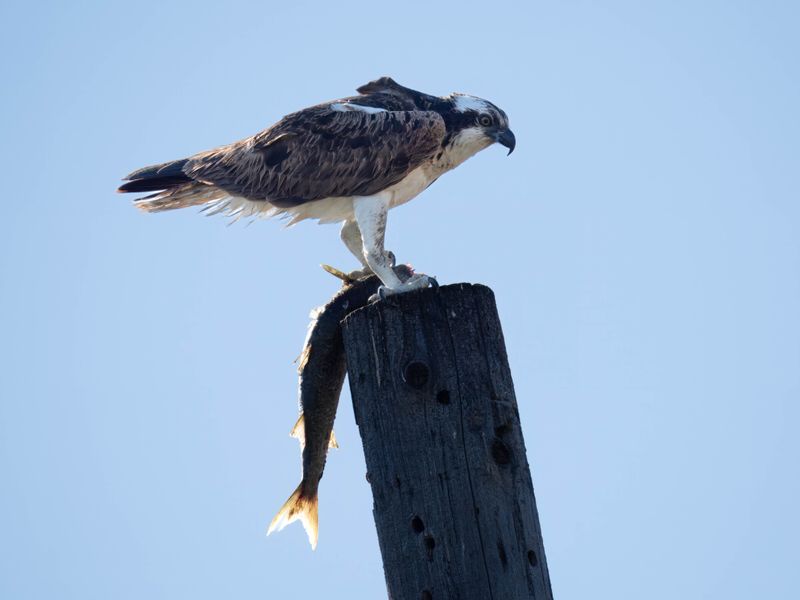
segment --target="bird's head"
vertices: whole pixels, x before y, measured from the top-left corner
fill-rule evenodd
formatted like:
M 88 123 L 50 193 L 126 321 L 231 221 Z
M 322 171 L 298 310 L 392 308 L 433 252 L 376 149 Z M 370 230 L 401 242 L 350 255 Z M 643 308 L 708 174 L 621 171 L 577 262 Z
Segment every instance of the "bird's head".
M 484 148 L 496 142 L 508 148 L 508 155 L 514 150 L 516 141 L 513 133 L 509 127 L 508 117 L 504 111 L 489 101 L 477 97 L 464 94 L 454 93 L 447 98 L 452 102 L 454 121 L 453 143 L 476 146 L 476 151 Z

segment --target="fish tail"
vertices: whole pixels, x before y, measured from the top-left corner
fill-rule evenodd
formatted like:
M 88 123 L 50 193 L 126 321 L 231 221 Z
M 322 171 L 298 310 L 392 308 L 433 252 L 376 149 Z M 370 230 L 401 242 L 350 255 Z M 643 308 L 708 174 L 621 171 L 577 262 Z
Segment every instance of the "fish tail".
M 309 495 L 305 495 L 302 482 L 281 508 L 270 524 L 267 532 L 268 536 L 274 531 L 279 531 L 295 520 L 300 520 L 307 534 L 312 550 L 316 548 L 318 537 L 318 497 L 316 493 Z

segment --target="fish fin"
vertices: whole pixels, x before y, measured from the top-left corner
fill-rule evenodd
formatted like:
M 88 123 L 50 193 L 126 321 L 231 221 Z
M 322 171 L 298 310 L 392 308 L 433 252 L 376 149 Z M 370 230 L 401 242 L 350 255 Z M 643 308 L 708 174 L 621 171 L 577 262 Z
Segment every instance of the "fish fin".
M 304 448 L 305 444 L 305 436 L 304 415 L 302 412 L 292 429 L 289 436 L 295 438 L 299 441 L 301 448 Z
M 298 439 L 302 450 L 305 445 L 305 437 L 304 414 L 301 414 L 290 432 L 290 437 Z M 331 448 L 339 448 L 339 444 L 332 429 L 328 447 Z
M 295 520 L 300 520 L 307 534 L 312 550 L 316 549 L 318 538 L 318 495 L 307 496 L 303 495 L 303 484 L 301 483 L 281 508 L 270 524 L 267 532 L 267 536 L 274 531 L 279 531 Z
M 296 358 L 294 362 L 298 365 L 297 368 L 298 374 L 301 374 L 307 363 L 311 354 L 311 345 L 308 343 L 306 343 L 300 355 Z

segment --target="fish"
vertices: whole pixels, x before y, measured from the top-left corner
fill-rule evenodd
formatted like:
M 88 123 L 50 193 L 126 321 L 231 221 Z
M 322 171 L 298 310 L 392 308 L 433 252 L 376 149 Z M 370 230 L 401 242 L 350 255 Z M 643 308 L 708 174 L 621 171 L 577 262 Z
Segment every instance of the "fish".
M 380 279 L 374 275 L 346 275 L 334 268 L 323 265 L 326 270 L 344 281 L 343 287 L 324 305 L 312 311 L 310 315 L 311 320 L 301 355 L 298 359 L 299 399 L 301 413 L 290 434 L 299 440 L 302 452 L 302 480 L 269 525 L 267 535 L 280 530 L 298 519 L 302 523 L 312 549 L 316 549 L 318 538 L 318 488 L 325 466 L 328 449 L 339 447 L 332 429 L 347 369 L 343 338 L 340 323 L 350 313 L 365 306 L 379 295 Z M 398 265 L 393 268 L 402 282 L 415 273 L 409 265 Z

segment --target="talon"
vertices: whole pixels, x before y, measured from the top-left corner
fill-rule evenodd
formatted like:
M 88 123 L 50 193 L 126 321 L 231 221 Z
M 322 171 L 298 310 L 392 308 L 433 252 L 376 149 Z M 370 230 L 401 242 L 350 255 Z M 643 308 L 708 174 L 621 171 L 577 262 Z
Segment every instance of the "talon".
M 374 301 L 383 300 L 395 295 L 404 293 L 429 287 L 438 288 L 438 283 L 435 278 L 420 273 L 412 274 L 413 272 L 409 267 L 404 266 L 396 268 L 402 272 L 396 273 L 403 283 L 392 287 L 386 285 L 382 285 L 378 288 L 376 293 L 370 298 L 370 302 Z
M 431 278 L 428 276 L 420 273 L 416 273 L 405 282 L 403 287 L 407 289 L 403 291 L 408 291 L 427 288 L 429 286 Z
M 385 255 L 388 265 L 390 268 L 394 268 L 396 265 L 396 259 L 395 254 L 391 251 L 386 251 Z

